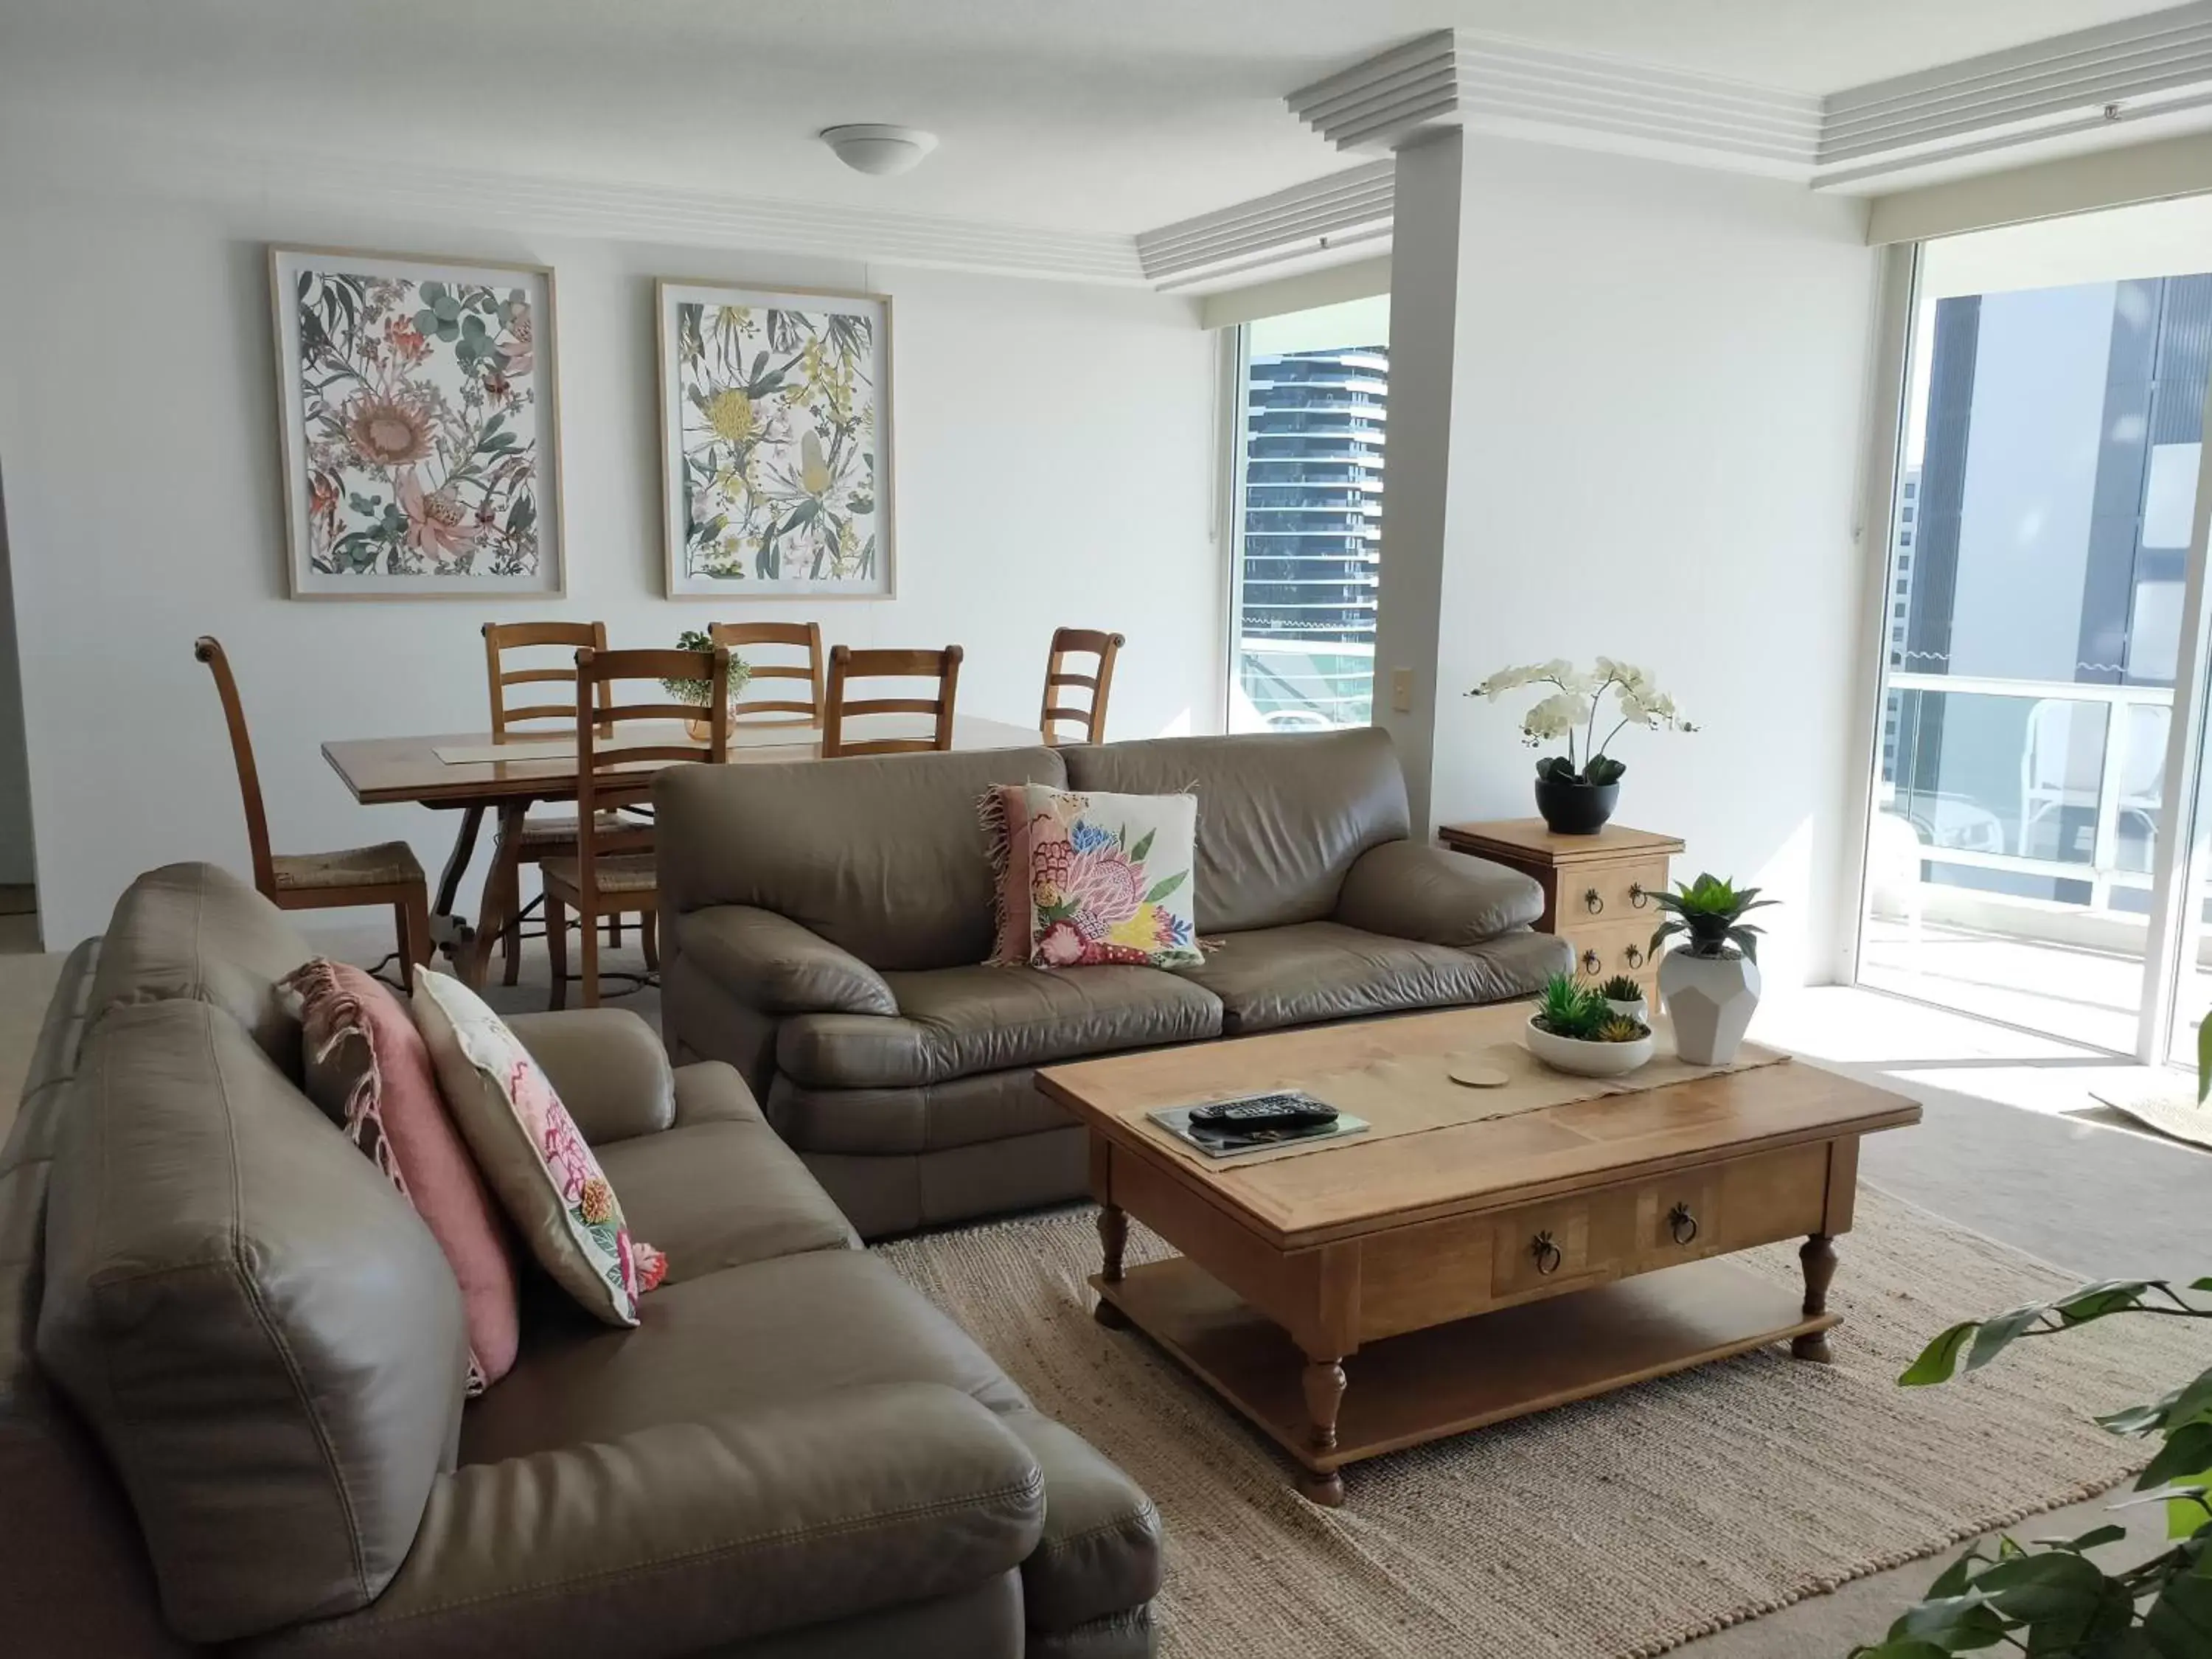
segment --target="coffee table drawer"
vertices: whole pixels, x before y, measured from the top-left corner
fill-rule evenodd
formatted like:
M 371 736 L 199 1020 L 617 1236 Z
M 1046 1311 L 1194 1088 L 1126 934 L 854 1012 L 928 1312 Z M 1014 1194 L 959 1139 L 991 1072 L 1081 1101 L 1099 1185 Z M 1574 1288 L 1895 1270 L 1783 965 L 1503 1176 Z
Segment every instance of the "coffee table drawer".
M 1557 1289 L 1619 1277 L 1637 1254 L 1637 1206 L 1634 1188 L 1622 1188 L 1501 1212 L 1492 1219 L 1491 1300 L 1494 1303 L 1554 1292 Z
M 1820 1231 L 1826 1202 L 1829 1152 L 1826 1143 L 1815 1143 L 1682 1171 L 1645 1185 L 1639 1210 L 1635 1271 L 1647 1271 Z

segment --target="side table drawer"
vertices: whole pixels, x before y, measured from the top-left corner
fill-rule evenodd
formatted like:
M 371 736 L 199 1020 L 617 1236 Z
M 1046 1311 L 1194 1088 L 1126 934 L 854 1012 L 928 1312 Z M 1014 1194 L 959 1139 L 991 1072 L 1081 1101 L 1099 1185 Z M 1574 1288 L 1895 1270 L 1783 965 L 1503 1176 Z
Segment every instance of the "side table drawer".
M 1638 860 L 1559 871 L 1555 931 L 1565 934 L 1595 927 L 1640 926 L 1646 938 L 1662 915 L 1650 901 L 1651 893 L 1667 891 L 1668 863 L 1666 860 Z
M 1653 923 L 1578 924 L 1571 921 L 1558 931 L 1573 951 L 1575 978 L 1589 985 L 1618 975 L 1625 975 L 1650 984 L 1656 974 L 1656 964 L 1649 949 Z

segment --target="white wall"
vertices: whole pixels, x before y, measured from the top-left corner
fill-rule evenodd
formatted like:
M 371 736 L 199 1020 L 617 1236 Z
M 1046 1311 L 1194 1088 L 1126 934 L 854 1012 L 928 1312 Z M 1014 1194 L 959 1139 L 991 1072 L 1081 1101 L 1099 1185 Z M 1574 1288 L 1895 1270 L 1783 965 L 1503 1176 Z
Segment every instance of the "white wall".
M 831 643 L 965 646 L 962 711 L 1018 721 L 1035 718 L 1050 629 L 1065 623 L 1122 630 L 1129 638 L 1115 681 L 1111 733 L 1130 738 L 1216 726 L 1222 672 L 1219 562 L 1212 538 L 1214 355 L 1192 303 L 1138 292 L 471 228 L 466 203 L 410 222 L 269 206 L 92 199 L 21 181 L 0 185 L 0 455 L 6 464 L 43 914 L 56 945 L 99 929 L 119 890 L 144 866 L 190 857 L 246 867 L 245 836 L 215 694 L 190 645 L 202 631 L 222 636 L 240 679 L 279 851 L 409 838 L 434 878 L 456 820 L 414 807 L 357 808 L 318 754 L 325 738 L 482 729 L 486 719 L 480 624 L 538 614 L 605 619 L 617 644 L 663 644 L 712 618 L 818 617 Z M 264 244 L 270 240 L 529 260 L 556 268 L 568 597 L 553 604 L 288 602 L 283 597 L 282 507 Z M 652 279 L 656 275 L 876 289 L 894 295 L 899 598 L 889 602 L 709 604 L 663 599 Z
M 0 885 L 24 885 L 34 880 L 34 863 L 21 686 L 18 667 L 3 480 L 0 477 Z
M 1764 885 L 1788 908 L 1761 914 L 1774 937 L 1762 956 L 1774 983 L 1827 980 L 1834 972 L 1850 781 L 1863 763 L 1856 726 L 1862 551 L 1853 532 L 1876 256 L 1863 244 L 1864 206 L 1785 185 L 1471 137 L 1467 140 L 1449 523 L 1438 633 L 1432 812 L 1435 821 L 1532 815 L 1533 752 L 1518 744 L 1519 696 L 1491 706 L 1460 694 L 1509 662 L 1607 654 L 1650 665 L 1704 731 L 1692 735 L 1626 733 L 1620 822 L 1685 837 L 1680 873 L 1706 869 Z

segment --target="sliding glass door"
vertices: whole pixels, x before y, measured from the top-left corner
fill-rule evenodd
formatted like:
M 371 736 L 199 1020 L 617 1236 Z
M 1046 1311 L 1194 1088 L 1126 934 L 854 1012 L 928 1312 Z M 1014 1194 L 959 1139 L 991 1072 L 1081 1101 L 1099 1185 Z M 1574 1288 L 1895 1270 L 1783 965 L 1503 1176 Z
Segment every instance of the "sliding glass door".
M 2186 934 L 2201 932 L 2202 901 L 2167 902 L 2168 891 L 2202 893 L 2200 872 L 2174 837 L 2193 814 L 2196 757 L 2176 740 L 2177 695 L 2203 684 L 2191 548 L 2201 549 L 2197 486 L 2212 343 L 2212 208 L 2175 203 L 1929 242 L 1921 250 L 1881 641 L 1886 669 L 1858 965 L 1860 981 L 2120 1053 L 2164 1054 Z

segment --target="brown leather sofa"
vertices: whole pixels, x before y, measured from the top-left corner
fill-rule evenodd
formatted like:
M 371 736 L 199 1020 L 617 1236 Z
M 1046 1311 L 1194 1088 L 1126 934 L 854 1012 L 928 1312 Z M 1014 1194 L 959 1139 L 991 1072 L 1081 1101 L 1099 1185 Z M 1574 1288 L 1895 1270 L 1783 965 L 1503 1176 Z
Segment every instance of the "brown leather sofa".
M 11 1541 L 0 1553 L 0 1650 L 21 1659 L 138 1659 L 190 1654 L 570 1659 L 578 1653 L 756 1659 L 969 1659 L 1146 1655 L 1161 1558 L 1158 1519 L 1145 1496 L 1079 1437 L 1037 1413 L 986 1355 L 870 1254 L 722 1064 L 670 1068 L 647 1026 L 620 1010 L 537 1016 L 516 1022 L 600 1156 L 640 1234 L 668 1251 L 672 1269 L 634 1332 L 603 1328 L 541 1285 L 526 1291 L 521 1358 L 503 1382 L 463 1407 L 464 1334 L 455 1280 L 412 1209 L 295 1087 L 301 1035 L 271 988 L 311 952 L 274 908 L 221 871 L 181 865 L 144 876 L 66 968 L 0 1168 L 0 1466 Z
M 1328 732 L 1182 738 L 1087 747 L 942 753 L 726 768 L 670 768 L 654 784 L 661 906 L 664 1036 L 677 1058 L 726 1060 L 744 1076 L 781 1132 L 866 1237 L 1074 1198 L 1086 1188 L 1083 1133 L 1033 1085 L 1036 1066 L 1073 1059 L 1364 1015 L 1501 1000 L 1531 993 L 1569 960 L 1562 941 L 1528 931 L 1543 906 L 1536 884 L 1506 867 L 1412 842 L 1404 780 L 1387 732 L 1367 728 Z M 993 881 L 977 818 L 977 799 L 990 785 L 1025 781 L 1099 793 L 1197 792 L 1196 926 L 1219 944 L 1202 965 L 1172 971 L 1118 964 L 1053 971 L 981 966 L 991 949 Z

